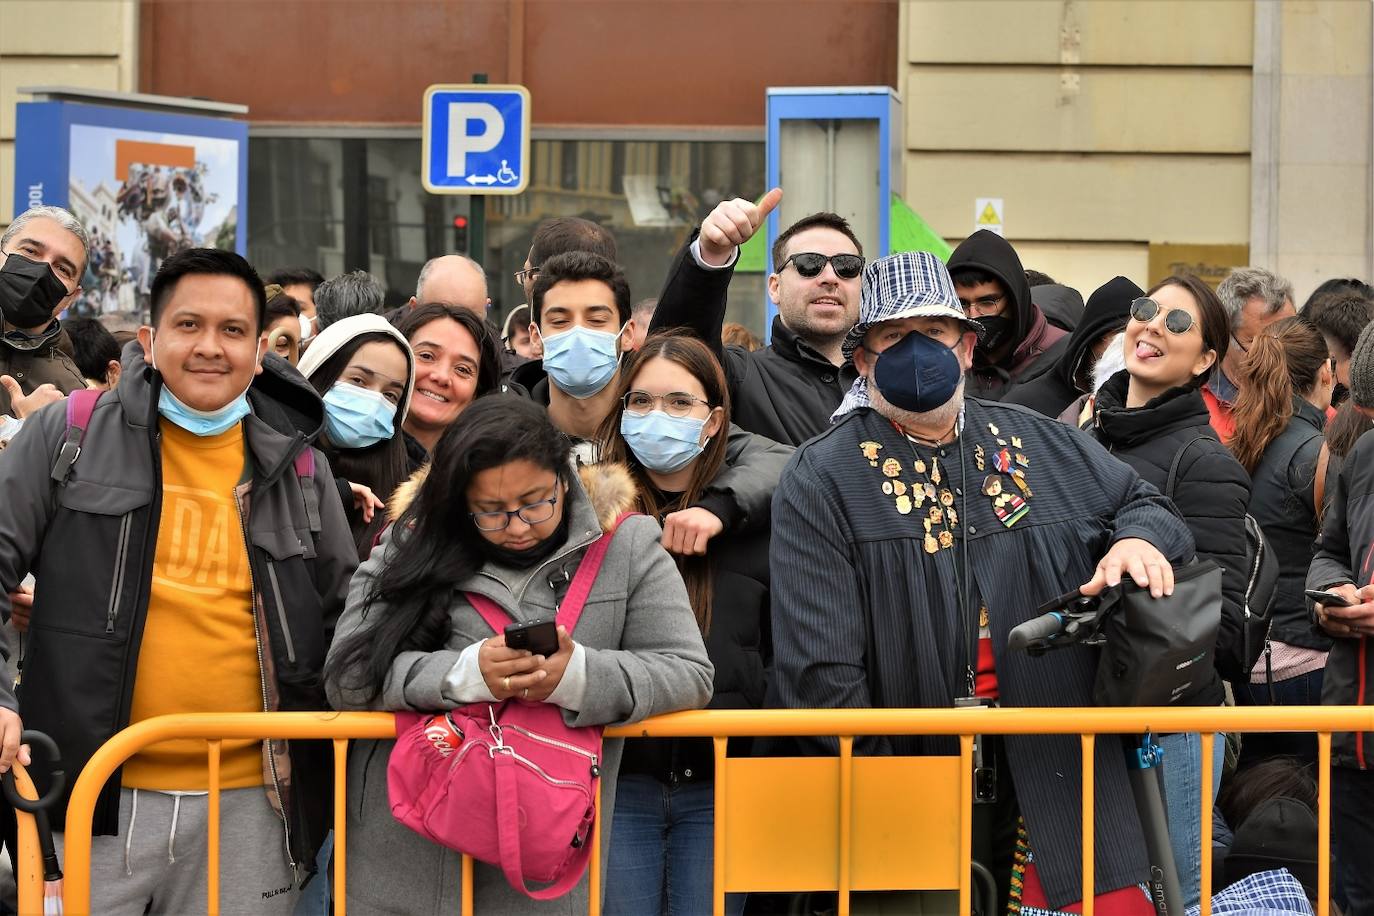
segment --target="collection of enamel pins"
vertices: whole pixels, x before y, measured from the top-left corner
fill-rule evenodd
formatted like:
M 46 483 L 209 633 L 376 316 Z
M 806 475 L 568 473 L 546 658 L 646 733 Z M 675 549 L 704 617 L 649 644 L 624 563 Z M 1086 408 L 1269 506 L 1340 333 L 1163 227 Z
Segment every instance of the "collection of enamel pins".
M 863 441 L 859 448 L 871 467 L 880 468 L 883 478 L 882 493 L 893 498 L 896 511 L 904 516 L 923 509 L 924 549 L 928 555 L 953 547 L 958 519 L 953 490 L 940 486 L 945 479 L 937 457 L 932 456 L 929 462 L 919 457 L 913 461 L 912 470 L 922 479 L 911 482 L 903 481 L 904 466 L 897 457 L 881 457 L 882 444 L 874 441 Z M 996 449 L 992 454 L 993 471 L 983 479 L 982 494 L 990 499 L 994 513 L 1001 523 L 1009 528 L 1026 516 L 1033 493 L 1026 478 L 1025 469 L 1029 467 L 1029 458 L 1020 450 L 1024 445 L 1019 437 L 1002 438 L 996 425 L 989 423 L 988 428 L 996 443 Z M 987 451 L 981 443 L 974 446 L 974 463 L 979 472 L 987 472 Z

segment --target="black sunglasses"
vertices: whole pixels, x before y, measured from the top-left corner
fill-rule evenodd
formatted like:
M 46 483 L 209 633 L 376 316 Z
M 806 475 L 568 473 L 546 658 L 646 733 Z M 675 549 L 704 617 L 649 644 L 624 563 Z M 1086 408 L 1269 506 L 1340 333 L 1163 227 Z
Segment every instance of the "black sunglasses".
M 1165 315 L 1164 325 L 1169 332 L 1179 335 L 1187 333 L 1196 323 L 1193 315 L 1183 309 L 1171 309 Z M 1160 305 L 1153 299 L 1146 297 L 1142 297 L 1134 300 L 1131 305 L 1130 314 L 1132 319 L 1144 323 L 1152 321 L 1160 312 Z
M 778 269 L 779 274 L 791 262 L 800 276 L 813 279 L 823 271 L 827 263 L 832 265 L 835 273 L 839 278 L 849 280 L 859 276 L 864 266 L 864 260 L 861 256 L 852 254 L 840 254 L 828 256 L 817 253 L 804 252 L 790 255 Z

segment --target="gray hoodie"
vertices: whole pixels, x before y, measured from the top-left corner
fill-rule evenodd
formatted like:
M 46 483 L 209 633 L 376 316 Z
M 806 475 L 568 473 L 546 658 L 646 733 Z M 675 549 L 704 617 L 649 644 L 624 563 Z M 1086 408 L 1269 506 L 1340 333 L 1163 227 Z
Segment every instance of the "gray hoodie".
M 564 710 L 565 720 L 572 726 L 624 724 L 672 711 L 703 707 L 711 697 L 713 671 L 676 565 L 658 543 L 662 531 L 654 520 L 640 515 L 624 521 L 615 536 L 572 637 L 584 648 L 587 688 L 577 710 Z M 339 683 L 349 676 L 331 677 L 325 685 L 332 704 L 338 709 L 437 710 L 456 706 L 445 689 L 464 649 L 494 634 L 461 593 L 469 590 L 494 600 L 516 620 L 534 620 L 554 614 L 555 594 L 549 579 L 574 570 L 583 553 L 634 500 L 634 486 L 623 468 L 601 465 L 582 469 L 568 487 L 569 534 L 567 543 L 532 573 L 517 573 L 491 564 L 455 589 L 446 647 L 435 652 L 405 652 L 395 659 L 381 696 L 367 705 Z M 355 742 L 349 758 L 347 840 L 350 912 L 399 914 L 458 912 L 460 897 L 460 856 L 411 832 L 392 817 L 386 791 L 387 766 L 393 741 Z M 586 913 L 588 898 L 587 878 L 565 897 L 540 904 L 511 889 L 499 869 L 478 862 L 474 875 L 474 908 L 483 914 Z M 352 580 L 347 607 L 338 625 L 334 646 L 365 623 L 361 613 L 377 573 L 394 547 L 390 531 Z M 601 814 L 597 823 L 603 866 L 608 861 L 610 820 L 623 741 L 609 738 L 604 745 Z M 418 488 L 407 485 L 394 498 L 404 506 Z M 368 614 L 386 614 L 386 608 L 374 604 Z

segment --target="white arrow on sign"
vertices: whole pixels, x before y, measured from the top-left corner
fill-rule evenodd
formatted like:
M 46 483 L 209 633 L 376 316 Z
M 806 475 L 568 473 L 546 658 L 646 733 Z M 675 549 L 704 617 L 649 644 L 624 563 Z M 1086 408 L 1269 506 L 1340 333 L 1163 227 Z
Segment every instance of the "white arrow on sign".
M 497 181 L 496 177 L 489 174 L 480 176 L 472 175 L 467 176 L 465 181 L 472 185 L 481 184 L 492 185 Z

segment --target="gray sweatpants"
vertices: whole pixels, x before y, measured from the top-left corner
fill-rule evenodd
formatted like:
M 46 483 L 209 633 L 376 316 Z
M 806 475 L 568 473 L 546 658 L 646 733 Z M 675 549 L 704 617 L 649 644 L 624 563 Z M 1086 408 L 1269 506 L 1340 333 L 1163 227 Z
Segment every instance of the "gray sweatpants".
M 208 795 L 181 795 L 123 788 L 120 793 L 119 835 L 93 837 L 91 866 L 91 911 L 109 916 L 206 913 L 208 900 Z M 270 806 L 263 787 L 222 790 L 220 815 L 220 912 L 224 914 L 256 914 L 290 916 L 298 895 L 284 851 L 282 820 Z M 65 865 L 62 834 L 55 834 L 57 850 Z

